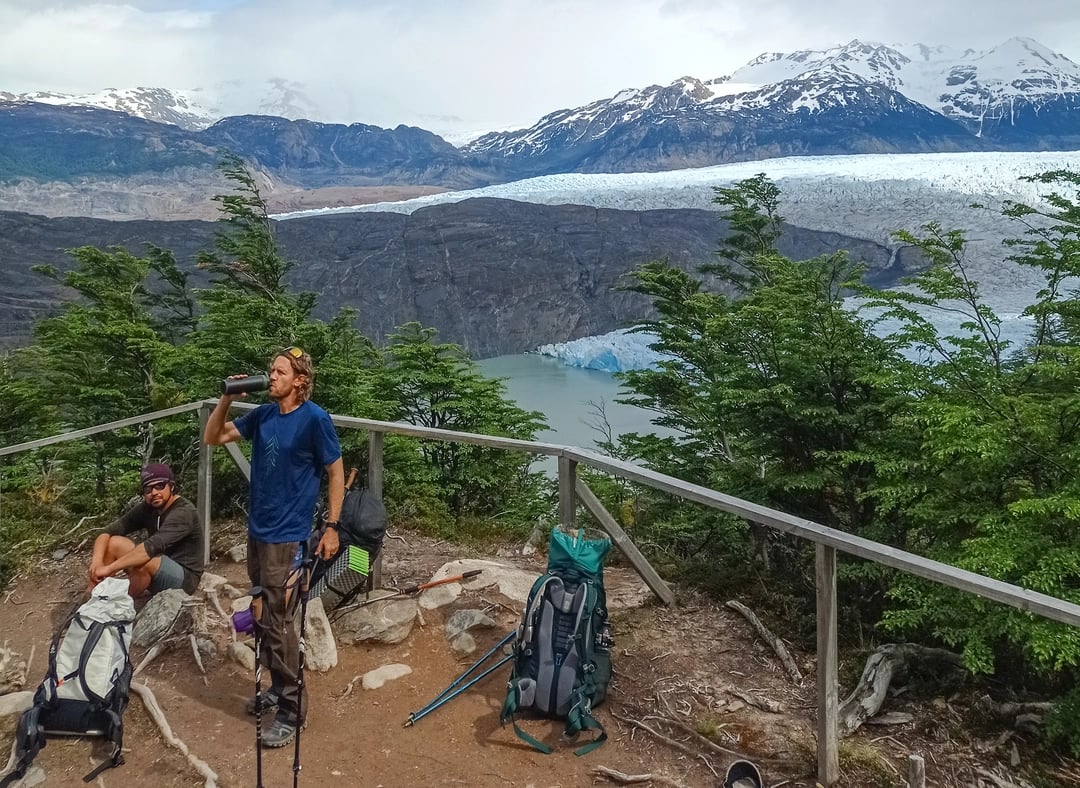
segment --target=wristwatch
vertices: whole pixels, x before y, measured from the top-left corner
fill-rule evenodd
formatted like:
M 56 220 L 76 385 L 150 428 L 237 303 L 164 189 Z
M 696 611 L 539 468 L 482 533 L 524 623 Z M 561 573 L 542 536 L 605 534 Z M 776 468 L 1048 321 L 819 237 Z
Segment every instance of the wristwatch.
M 334 520 L 336 521 L 327 521 L 323 524 L 326 528 L 330 528 L 336 531 L 340 531 L 340 521 Z

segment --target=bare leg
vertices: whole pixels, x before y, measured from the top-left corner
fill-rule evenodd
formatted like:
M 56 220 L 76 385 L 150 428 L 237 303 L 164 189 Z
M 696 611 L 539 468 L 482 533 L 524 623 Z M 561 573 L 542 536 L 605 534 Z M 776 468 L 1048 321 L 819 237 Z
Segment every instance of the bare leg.
M 129 580 L 129 594 L 133 597 L 137 597 L 146 593 L 155 574 L 160 566 L 160 557 L 155 557 L 141 567 L 131 567 L 126 570 L 126 574 Z M 110 537 L 106 552 L 106 562 L 110 563 L 127 554 L 136 547 L 136 543 L 127 537 L 114 535 Z

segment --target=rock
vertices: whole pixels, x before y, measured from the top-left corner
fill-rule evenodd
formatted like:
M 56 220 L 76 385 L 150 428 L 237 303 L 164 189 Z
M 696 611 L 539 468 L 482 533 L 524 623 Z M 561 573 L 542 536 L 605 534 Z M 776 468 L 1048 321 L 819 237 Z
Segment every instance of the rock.
M 431 610 L 440 608 L 450 604 L 456 600 L 462 592 L 462 587 L 460 583 L 449 583 L 444 585 L 424 590 L 420 595 L 418 602 L 423 609 Z
M 250 672 L 254 672 L 255 668 L 255 658 L 254 651 L 245 644 L 234 641 L 229 644 L 228 653 L 231 658 Z
M 325 672 L 334 667 L 338 664 L 338 653 L 335 639 L 321 599 L 316 598 L 307 603 L 305 626 L 305 665 L 319 672 Z
M 505 597 L 523 605 L 538 575 L 538 572 L 523 570 L 508 564 L 478 559 L 462 559 L 447 563 L 434 573 L 432 579 L 435 580 L 460 574 L 476 569 L 482 570 L 480 574 L 461 583 L 464 590 L 475 591 L 492 588 Z
M 410 634 L 418 611 L 417 601 L 410 599 L 394 599 L 374 603 L 351 611 L 335 622 L 338 643 L 349 644 L 371 640 L 388 644 L 394 644 L 402 641 Z
M 477 627 L 488 628 L 496 626 L 496 622 L 482 611 L 475 609 L 463 609 L 454 612 L 444 626 L 447 638 L 452 641 L 460 634 Z
M 247 559 L 247 542 L 238 544 L 229 549 L 226 554 L 231 560 L 237 563 L 244 563 Z
M 382 687 L 386 682 L 395 680 L 411 673 L 412 669 L 408 665 L 397 663 L 382 666 L 363 675 L 362 680 L 362 687 L 366 690 L 373 690 Z
M 472 635 L 467 632 L 463 631 L 450 640 L 450 648 L 456 656 L 466 656 L 475 652 L 477 647 L 475 640 Z
M 209 660 L 215 659 L 218 655 L 218 648 L 216 644 L 213 640 L 204 637 L 196 639 L 197 648 L 204 659 Z
M 51 554 L 51 558 L 56 561 L 64 560 L 70 552 L 70 549 L 66 548 L 61 548 L 56 550 Z
M 24 711 L 33 705 L 34 691 L 24 690 L 0 695 L 0 741 L 7 741 L 9 737 L 13 737 L 19 718 Z
M 228 583 L 228 579 L 223 576 L 205 570 L 200 579 L 199 590 L 207 591 L 205 590 L 219 589 Z
M 132 633 L 132 644 L 141 647 L 148 647 L 170 634 L 182 634 L 192 627 L 192 615 L 190 609 L 184 606 L 184 602 L 191 598 L 182 589 L 169 589 L 153 595 L 136 617 Z
M 528 556 L 537 553 L 540 547 L 544 542 L 546 533 L 549 527 L 547 523 L 541 521 L 536 524 L 523 544 L 521 550 L 522 556 Z

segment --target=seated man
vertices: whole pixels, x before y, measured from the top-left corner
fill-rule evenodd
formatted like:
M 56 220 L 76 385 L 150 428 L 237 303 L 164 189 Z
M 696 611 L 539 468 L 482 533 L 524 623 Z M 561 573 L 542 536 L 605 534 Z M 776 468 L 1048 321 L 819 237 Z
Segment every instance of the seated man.
M 168 588 L 179 588 L 190 594 L 196 590 L 204 568 L 203 532 L 198 512 L 191 502 L 178 495 L 175 477 L 168 465 L 158 463 L 145 466 L 140 473 L 143 500 L 111 524 L 95 540 L 90 568 L 88 590 L 104 579 L 125 570 L 129 581 L 129 592 L 135 599 L 148 591 L 151 595 Z M 145 529 L 149 537 L 141 543 L 134 542 L 127 534 Z

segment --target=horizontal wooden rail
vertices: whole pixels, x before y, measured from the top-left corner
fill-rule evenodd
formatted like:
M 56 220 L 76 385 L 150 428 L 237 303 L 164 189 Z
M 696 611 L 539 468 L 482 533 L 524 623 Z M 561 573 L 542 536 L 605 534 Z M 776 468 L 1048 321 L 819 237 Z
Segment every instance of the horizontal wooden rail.
M 194 402 L 179 406 L 91 427 L 63 433 L 49 437 L 5 447 L 0 447 L 0 457 L 74 440 L 105 432 L 111 431 L 188 412 L 196 411 L 202 406 L 203 402 Z
M 932 581 L 1037 614 L 1049 619 L 1080 627 L 1080 605 L 961 569 L 788 514 L 762 506 L 586 449 L 567 449 L 567 456 L 579 462 L 706 505 L 843 552 L 880 563 Z

